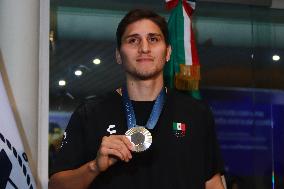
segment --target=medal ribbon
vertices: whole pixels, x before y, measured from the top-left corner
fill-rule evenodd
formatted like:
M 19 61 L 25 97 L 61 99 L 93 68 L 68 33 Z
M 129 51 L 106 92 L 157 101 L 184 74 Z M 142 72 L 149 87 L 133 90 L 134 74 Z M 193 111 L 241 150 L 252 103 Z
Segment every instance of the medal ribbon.
M 145 126 L 145 127 L 149 129 L 153 129 L 157 123 L 163 108 L 165 100 L 165 89 L 163 88 L 160 92 L 154 104 L 149 118 Z M 123 87 L 122 90 L 123 103 L 126 116 L 128 129 L 130 129 L 136 126 L 136 120 L 134 110 L 130 99 L 129 98 L 128 93 L 126 87 Z

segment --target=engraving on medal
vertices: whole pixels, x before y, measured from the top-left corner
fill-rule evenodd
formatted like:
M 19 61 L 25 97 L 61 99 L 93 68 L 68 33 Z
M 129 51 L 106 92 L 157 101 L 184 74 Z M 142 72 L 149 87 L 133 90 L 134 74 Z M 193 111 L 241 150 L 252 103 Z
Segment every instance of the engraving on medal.
M 143 144 L 144 140 L 145 142 L 145 137 L 142 133 L 138 132 L 139 133 L 133 133 L 131 136 L 131 140 L 135 145 L 139 145 Z
M 130 140 L 133 145 L 133 151 L 136 152 L 141 152 L 146 150 L 151 146 L 152 142 L 152 136 L 150 132 L 144 127 L 138 126 L 139 127 L 134 127 L 130 129 L 125 133 L 126 137 Z

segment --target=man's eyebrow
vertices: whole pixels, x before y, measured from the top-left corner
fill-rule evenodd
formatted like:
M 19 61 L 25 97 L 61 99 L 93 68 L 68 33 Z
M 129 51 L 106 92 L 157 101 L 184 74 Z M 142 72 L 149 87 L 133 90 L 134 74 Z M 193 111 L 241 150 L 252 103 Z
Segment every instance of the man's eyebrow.
M 130 38 L 133 37 L 139 37 L 140 35 L 136 33 L 132 34 L 131 34 L 124 37 L 124 39 Z M 149 33 L 146 35 L 151 36 L 157 36 L 162 37 L 162 34 L 158 33 Z
M 158 36 L 162 37 L 162 34 L 158 33 L 150 33 L 147 35 L 154 36 Z
M 128 35 L 123 38 L 125 39 L 133 37 L 139 37 L 139 34 L 135 34 L 137 33 L 129 35 Z

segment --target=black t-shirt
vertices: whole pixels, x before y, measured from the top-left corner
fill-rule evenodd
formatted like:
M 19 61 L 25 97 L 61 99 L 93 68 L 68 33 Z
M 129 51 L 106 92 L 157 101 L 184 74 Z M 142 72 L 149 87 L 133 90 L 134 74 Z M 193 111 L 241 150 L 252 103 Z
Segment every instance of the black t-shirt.
M 132 153 L 133 157 L 128 163 L 119 161 L 97 177 L 92 183 L 90 187 L 96 189 L 132 188 L 139 189 L 152 188 L 175 189 L 200 189 L 205 188 L 205 182 L 217 173 L 224 171 L 215 133 L 214 122 L 211 112 L 207 106 L 200 101 L 195 100 L 189 96 L 180 92 L 174 91 L 169 91 L 166 96 L 166 102 L 157 124 L 154 129 L 150 130 L 154 141 L 148 150 L 140 153 Z M 66 170 L 75 169 L 88 162 L 96 158 L 96 154 L 103 136 L 108 136 L 111 134 L 124 134 L 127 130 L 127 126 L 123 106 L 122 98 L 118 93 L 114 92 L 97 98 L 82 105 L 75 111 L 70 120 L 64 136 L 62 147 L 52 168 L 51 174 Z M 154 102 L 133 102 L 137 123 L 145 126 Z

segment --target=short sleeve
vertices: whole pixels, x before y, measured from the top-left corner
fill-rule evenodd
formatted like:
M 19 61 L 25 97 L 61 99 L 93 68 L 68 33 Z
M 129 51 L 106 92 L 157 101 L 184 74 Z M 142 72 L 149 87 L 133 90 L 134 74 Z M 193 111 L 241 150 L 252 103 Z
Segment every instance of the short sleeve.
M 84 162 L 85 157 L 84 153 L 84 136 L 83 138 L 84 132 L 84 118 L 85 120 L 84 112 L 84 108 L 81 106 L 73 113 L 70 119 L 67 127 L 65 131 L 59 152 L 56 155 L 54 160 L 51 165 L 50 173 L 49 174 L 50 176 L 55 173 L 66 170 L 74 169 L 82 165 Z
M 206 139 L 206 147 L 205 156 L 206 160 L 205 166 L 206 180 L 210 180 L 215 174 L 219 173 L 222 175 L 224 172 L 223 159 L 222 159 L 218 141 L 216 136 L 215 125 L 215 124 L 212 112 L 208 109 L 207 114 L 207 131 L 205 141 Z

